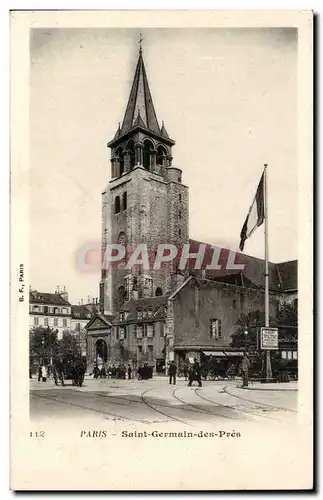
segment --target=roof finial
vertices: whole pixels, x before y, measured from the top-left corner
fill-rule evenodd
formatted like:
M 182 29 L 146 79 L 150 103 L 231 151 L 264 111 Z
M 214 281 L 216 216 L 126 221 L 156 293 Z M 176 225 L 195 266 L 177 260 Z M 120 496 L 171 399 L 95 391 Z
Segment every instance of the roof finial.
M 143 40 L 142 33 L 140 33 L 139 40 L 139 42 L 138 42 L 140 46 L 139 51 L 140 54 L 142 54 L 142 42 Z

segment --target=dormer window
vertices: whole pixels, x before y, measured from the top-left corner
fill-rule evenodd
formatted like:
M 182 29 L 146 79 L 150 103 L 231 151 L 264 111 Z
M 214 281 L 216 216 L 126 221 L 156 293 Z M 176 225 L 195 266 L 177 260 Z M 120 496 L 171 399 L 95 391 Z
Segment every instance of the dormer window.
M 151 318 L 153 315 L 153 309 L 149 308 L 151 309 L 148 309 L 147 314 L 148 312 L 148 318 Z
M 120 312 L 119 315 L 119 321 L 122 322 L 125 320 L 125 314 L 124 312 Z
M 143 311 L 142 309 L 138 309 L 137 312 L 137 318 L 138 320 L 142 320 L 143 316 Z

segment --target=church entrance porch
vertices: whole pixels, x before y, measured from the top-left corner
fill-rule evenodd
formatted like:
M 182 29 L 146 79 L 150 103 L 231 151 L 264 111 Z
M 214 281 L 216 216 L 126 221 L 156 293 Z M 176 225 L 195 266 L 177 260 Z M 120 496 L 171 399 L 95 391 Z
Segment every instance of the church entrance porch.
M 96 366 L 101 366 L 107 363 L 108 359 L 108 349 L 106 341 L 102 339 L 98 339 L 95 344 L 95 360 Z

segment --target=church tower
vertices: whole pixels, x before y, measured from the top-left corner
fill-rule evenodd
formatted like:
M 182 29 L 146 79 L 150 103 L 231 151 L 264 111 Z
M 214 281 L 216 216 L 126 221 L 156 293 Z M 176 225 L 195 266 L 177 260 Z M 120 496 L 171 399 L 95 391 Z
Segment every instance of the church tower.
M 102 195 L 102 251 L 103 255 L 108 244 L 118 243 L 126 246 L 126 257 L 140 244 L 147 245 L 149 257 L 149 268 L 145 269 L 139 265 L 126 269 L 127 258 L 109 268 L 102 267 L 100 287 L 100 303 L 102 312 L 113 315 L 121 310 L 124 302 L 135 299 L 163 295 L 176 288 L 178 282 L 175 261 L 163 266 L 158 270 L 153 269 L 154 260 L 159 244 L 171 243 L 182 249 L 183 244 L 188 243 L 188 187 L 182 184 L 182 170 L 173 165 L 172 148 L 176 143 L 169 137 L 163 121 L 161 128 L 158 122 L 150 91 L 141 47 L 128 102 L 122 124 L 118 128 L 114 137 L 107 145 L 111 150 L 111 180 Z

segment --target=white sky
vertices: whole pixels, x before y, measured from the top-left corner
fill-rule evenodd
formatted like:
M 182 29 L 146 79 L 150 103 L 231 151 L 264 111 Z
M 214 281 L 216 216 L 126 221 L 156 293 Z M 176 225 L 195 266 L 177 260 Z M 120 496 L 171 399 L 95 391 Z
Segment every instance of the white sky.
M 257 187 L 264 163 L 269 163 L 269 208 L 270 260 L 277 262 L 297 258 L 297 46 L 296 30 L 288 29 L 197 29 L 143 29 L 143 52 L 150 88 L 159 123 L 164 120 L 168 133 L 176 142 L 173 164 L 183 170 L 183 182 L 190 187 L 190 237 L 213 244 L 238 247 L 241 228 Z M 68 287 L 70 301 L 77 302 L 88 295 L 97 296 L 100 273 L 83 273 L 76 267 L 76 253 L 82 245 L 101 241 L 101 193 L 110 179 L 110 151 L 105 145 L 113 136 L 123 117 L 137 60 L 139 30 L 119 29 L 51 29 L 32 30 L 31 44 L 31 282 L 33 287 L 45 292 L 53 291 L 57 285 Z M 247 242 L 245 252 L 263 258 L 263 231 L 260 227 Z

